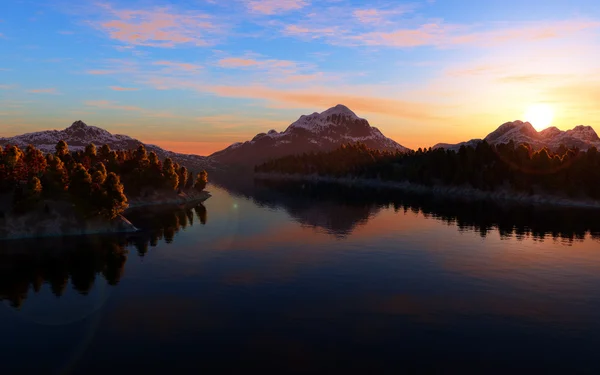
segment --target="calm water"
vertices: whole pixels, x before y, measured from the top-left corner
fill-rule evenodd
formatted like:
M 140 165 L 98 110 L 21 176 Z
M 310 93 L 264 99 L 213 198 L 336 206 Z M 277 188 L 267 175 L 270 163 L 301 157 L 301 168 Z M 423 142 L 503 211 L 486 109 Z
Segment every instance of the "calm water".
M 248 182 L 209 187 L 213 197 L 202 206 L 186 210 L 136 213 L 130 219 L 145 231 L 137 236 L 76 238 L 65 240 L 0 242 L 0 371 L 4 374 L 41 372 L 55 374 L 158 373 L 248 373 L 254 369 L 275 373 L 380 373 L 423 372 L 452 373 L 599 373 L 600 362 L 600 215 L 595 212 L 502 207 L 436 200 L 431 197 L 407 197 L 397 193 L 295 185 L 276 187 Z

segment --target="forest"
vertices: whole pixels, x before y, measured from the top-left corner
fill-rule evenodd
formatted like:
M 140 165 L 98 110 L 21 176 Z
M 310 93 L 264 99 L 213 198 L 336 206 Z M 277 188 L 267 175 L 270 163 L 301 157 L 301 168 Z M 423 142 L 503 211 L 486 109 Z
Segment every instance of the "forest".
M 0 146 L 0 198 L 4 197 L 4 204 L 0 204 L 0 213 L 8 208 L 16 213 L 23 213 L 40 206 L 45 200 L 63 200 L 72 202 L 77 210 L 87 217 L 100 216 L 111 219 L 122 213 L 128 206 L 128 197 L 148 196 L 153 191 L 181 192 L 186 189 L 204 190 L 209 177 L 206 172 L 202 171 L 196 175 L 166 157 L 162 162 L 154 152 L 147 153 L 144 144 L 133 150 L 111 150 L 107 144 L 98 149 L 94 144 L 90 144 L 80 151 L 70 151 L 66 142 L 60 140 L 55 147 L 55 152 L 45 154 L 30 144 L 25 150 L 13 145 Z
M 295 155 L 269 161 L 254 168 L 255 172 L 262 173 L 311 175 L 345 178 L 360 178 L 396 182 L 408 182 L 428 186 L 464 186 L 486 191 L 506 190 L 528 194 L 549 194 L 574 198 L 585 198 L 600 199 L 600 153 L 593 147 L 585 151 L 562 146 L 554 152 L 545 148 L 535 151 L 527 144 L 510 143 L 495 145 L 482 141 L 475 147 L 461 146 L 458 151 L 439 149 L 421 149 L 404 153 L 373 150 L 360 143 L 344 145 L 330 152 Z

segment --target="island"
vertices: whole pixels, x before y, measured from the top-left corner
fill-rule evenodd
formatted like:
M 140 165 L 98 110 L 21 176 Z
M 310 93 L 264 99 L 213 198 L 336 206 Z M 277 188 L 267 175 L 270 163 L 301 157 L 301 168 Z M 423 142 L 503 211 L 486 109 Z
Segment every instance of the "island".
M 124 216 L 130 210 L 146 206 L 191 204 L 203 202 L 211 196 L 205 189 L 209 176 L 205 170 L 195 174 L 167 157 L 161 161 L 155 152 L 148 153 L 142 143 L 136 149 L 124 150 L 111 150 L 107 144 L 97 149 L 94 144 L 89 144 L 82 150 L 70 151 L 66 142 L 60 140 L 56 145 L 54 153 L 45 153 L 30 144 L 25 150 L 13 145 L 0 146 L 0 240 L 57 236 L 133 232 L 138 229 Z

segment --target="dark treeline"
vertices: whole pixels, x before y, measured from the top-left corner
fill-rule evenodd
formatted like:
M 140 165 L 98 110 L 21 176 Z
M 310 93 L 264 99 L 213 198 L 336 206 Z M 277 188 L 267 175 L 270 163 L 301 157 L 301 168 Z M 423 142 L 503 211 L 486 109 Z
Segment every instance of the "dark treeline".
M 349 144 L 330 152 L 289 156 L 267 162 L 255 168 L 256 172 L 376 179 L 399 182 L 404 181 L 429 186 L 439 185 L 454 186 L 468 186 L 485 191 L 504 189 L 527 194 L 542 193 L 581 198 L 600 199 L 600 154 L 596 148 L 582 151 L 561 146 L 555 153 L 545 148 L 535 152 L 528 144 L 517 145 L 512 142 L 495 146 L 483 141 L 475 147 L 461 147 L 458 152 L 444 149 L 421 149 L 404 153 L 385 152 L 369 149 L 363 144 Z
M 128 206 L 127 196 L 146 196 L 151 191 L 179 191 L 192 188 L 203 191 L 207 182 L 207 175 L 205 171 L 200 172 L 196 177 L 183 166 L 179 165 L 168 158 L 161 162 L 154 152 L 148 153 L 142 144 L 135 150 L 111 150 L 107 144 L 97 149 L 94 144 L 86 145 L 85 150 L 70 152 L 68 146 L 63 140 L 56 144 L 55 152 L 46 154 L 30 145 L 24 151 L 15 146 L 0 147 L 0 195 L 12 194 L 12 209 L 18 212 L 23 212 L 38 206 L 39 202 L 46 199 L 69 200 L 76 204 L 77 208 L 86 215 L 113 218 L 123 212 Z
M 403 193 L 399 194 L 397 190 L 382 188 L 364 188 L 325 183 L 304 183 L 267 180 L 258 179 L 253 190 L 245 189 L 246 194 L 258 199 L 253 191 L 260 191 L 261 196 L 268 197 L 267 189 L 278 193 L 278 205 L 285 207 L 295 199 L 306 203 L 305 211 L 320 212 L 328 217 L 313 218 L 317 222 L 329 224 L 341 215 L 348 221 L 358 224 L 367 220 L 382 209 L 391 208 L 398 212 L 419 214 L 431 219 L 439 220 L 456 227 L 461 231 L 473 231 L 484 237 L 496 231 L 503 238 L 514 238 L 518 239 L 531 238 L 538 240 L 561 240 L 568 244 L 583 239 L 589 234 L 594 240 L 600 240 L 600 214 L 597 210 L 535 206 L 517 204 L 501 205 L 491 201 L 471 201 L 464 199 L 455 199 L 443 198 L 430 194 Z M 329 210 L 316 210 L 325 205 Z M 271 199 L 268 204 L 273 205 L 277 204 Z M 352 210 L 348 209 L 349 205 L 358 209 Z M 290 199 L 283 198 L 286 194 Z
M 63 296 L 70 282 L 73 289 L 81 294 L 88 294 L 99 276 L 103 277 L 109 285 L 117 285 L 122 277 L 130 248 L 134 248 L 139 256 L 145 256 L 151 247 L 155 247 L 162 241 L 168 244 L 172 243 L 176 234 L 181 230 L 196 223 L 205 224 L 207 220 L 207 212 L 205 207 L 200 204 L 194 207 L 176 210 L 152 211 L 148 209 L 140 209 L 132 212 L 132 220 L 136 226 L 143 228 L 141 232 L 130 235 L 123 235 L 72 237 L 13 241 L 3 242 L 0 252 L 0 300 L 6 300 L 14 307 L 20 307 L 30 293 L 39 293 L 44 284 L 48 284 L 52 293 L 58 297 Z

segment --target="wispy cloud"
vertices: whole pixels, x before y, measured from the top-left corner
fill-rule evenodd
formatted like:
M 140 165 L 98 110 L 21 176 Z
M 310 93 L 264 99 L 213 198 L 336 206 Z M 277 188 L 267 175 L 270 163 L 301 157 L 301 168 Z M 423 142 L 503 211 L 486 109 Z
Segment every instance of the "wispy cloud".
M 220 28 L 215 24 L 212 15 L 195 11 L 180 12 L 175 9 L 167 7 L 159 7 L 148 10 L 144 9 L 117 9 L 108 4 L 101 4 L 99 8 L 105 15 L 101 21 L 93 23 L 95 26 L 104 31 L 112 38 L 126 44 L 143 46 L 162 47 L 173 47 L 177 45 L 185 45 L 206 46 L 211 44 L 210 35 L 220 33 Z
M 308 108 L 327 108 L 342 103 L 357 111 L 368 113 L 376 113 L 394 117 L 423 120 L 440 119 L 434 113 L 432 106 L 425 103 L 419 103 L 372 96 L 347 94 L 341 91 L 329 91 L 323 88 L 296 90 L 281 90 L 260 86 L 213 86 L 206 89 L 220 96 L 229 97 L 261 99 L 274 103 L 285 103 L 287 107 Z
M 199 70 L 203 67 L 200 65 L 189 63 L 178 62 L 170 61 L 166 61 L 162 60 L 164 61 L 157 61 L 153 62 L 153 65 L 156 65 L 170 67 L 190 72 L 194 72 Z
M 96 75 L 104 75 L 111 74 L 115 73 L 115 71 L 109 70 L 99 69 L 95 69 L 97 70 L 87 70 L 86 72 L 87 74 Z
M 248 8 L 251 12 L 264 14 L 268 15 L 302 9 L 310 4 L 310 2 L 305 0 L 247 0 L 246 3 Z
M 402 5 L 404 6 L 397 7 L 393 9 L 381 9 L 375 8 L 357 9 L 352 12 L 353 16 L 361 23 L 369 25 L 376 25 L 380 26 L 386 24 L 392 23 L 391 17 L 400 15 L 408 13 L 414 10 L 414 5 Z
M 137 91 L 140 89 L 136 88 L 132 88 L 116 86 L 110 86 L 110 89 L 114 91 Z
M 91 107 L 95 107 L 104 109 L 108 109 L 128 111 L 143 111 L 143 108 L 137 106 L 121 105 L 111 101 L 105 100 L 91 100 L 83 102 L 85 105 Z
M 58 92 L 56 88 L 42 88 L 38 89 L 33 89 L 27 90 L 28 93 L 41 94 L 58 94 Z
M 600 27 L 600 22 L 585 18 L 545 21 L 502 23 L 480 25 L 449 23 L 439 19 L 430 19 L 424 22 L 417 16 L 405 19 L 401 18 L 415 10 L 414 5 L 394 8 L 354 8 L 346 6 L 334 6 L 323 8 L 305 15 L 293 23 L 275 23 L 284 35 L 307 39 L 320 39 L 328 44 L 350 46 L 377 46 L 397 48 L 408 48 L 426 46 L 445 48 L 461 46 L 478 47 L 491 47 L 513 43 L 536 42 L 570 38 L 597 31 Z M 353 14 L 343 24 L 331 22 L 338 14 Z
M 218 66 L 225 68 L 250 68 L 273 69 L 294 69 L 299 65 L 295 62 L 287 60 L 279 60 L 273 59 L 261 60 L 250 58 L 244 58 L 232 57 L 230 58 L 225 58 L 218 61 Z

